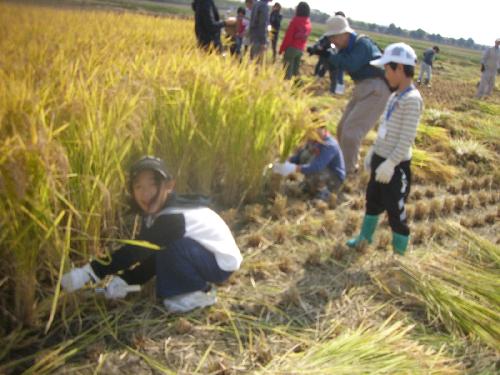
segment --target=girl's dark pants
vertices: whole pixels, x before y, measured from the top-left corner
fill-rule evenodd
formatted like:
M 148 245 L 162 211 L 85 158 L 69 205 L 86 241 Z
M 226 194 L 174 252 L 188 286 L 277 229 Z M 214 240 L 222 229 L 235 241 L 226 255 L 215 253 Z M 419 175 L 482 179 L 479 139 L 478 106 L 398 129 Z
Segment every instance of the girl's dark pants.
M 224 271 L 218 266 L 214 254 L 206 249 L 197 242 L 189 238 L 185 237 L 171 243 L 166 249 L 158 250 L 153 250 L 130 245 L 123 246 L 112 254 L 111 261 L 107 264 L 95 260 L 90 263 L 97 276 L 101 278 L 114 274 L 118 275 L 130 285 L 139 284 L 144 284 L 154 276 L 158 277 L 156 283 L 157 295 L 161 298 L 166 298 L 181 294 L 208 289 L 210 283 L 220 283 L 226 280 L 232 272 Z
M 393 232 L 406 236 L 410 235 L 410 231 L 407 222 L 406 210 L 404 206 L 410 191 L 411 180 L 410 161 L 404 161 L 397 165 L 393 176 L 388 184 L 379 183 L 375 179 L 375 172 L 378 167 L 385 159 L 374 153 L 371 162 L 371 174 L 366 193 L 366 214 L 371 215 L 379 215 L 387 210 L 390 226 Z

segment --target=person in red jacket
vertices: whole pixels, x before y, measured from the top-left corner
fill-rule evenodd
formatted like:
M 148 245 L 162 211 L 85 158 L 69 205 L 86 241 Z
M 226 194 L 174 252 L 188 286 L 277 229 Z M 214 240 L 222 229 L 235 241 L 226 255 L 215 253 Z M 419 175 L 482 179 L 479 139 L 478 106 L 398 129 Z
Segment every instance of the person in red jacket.
M 283 62 L 286 70 L 285 79 L 291 79 L 293 75 L 298 77 L 301 58 L 307 43 L 307 40 L 311 32 L 311 23 L 309 18 L 310 14 L 310 6 L 305 2 L 300 2 L 297 6 L 294 18 L 291 21 L 288 27 L 284 38 L 280 47 L 279 54 L 285 53 L 284 54 Z

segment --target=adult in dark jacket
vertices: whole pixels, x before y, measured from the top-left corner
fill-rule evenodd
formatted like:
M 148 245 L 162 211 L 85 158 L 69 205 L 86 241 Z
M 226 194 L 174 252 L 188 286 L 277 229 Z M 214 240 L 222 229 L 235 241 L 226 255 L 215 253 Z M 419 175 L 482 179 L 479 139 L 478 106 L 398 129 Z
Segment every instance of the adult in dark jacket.
M 278 3 L 274 3 L 270 16 L 271 34 L 271 42 L 273 57 L 273 63 L 276 60 L 277 46 L 278 39 L 281 26 L 282 16 L 280 13 L 281 9 L 281 5 Z
M 222 48 L 220 32 L 222 27 L 224 27 L 224 21 L 220 19 L 218 11 L 213 0 L 194 0 L 192 3 L 192 8 L 195 13 L 195 32 L 199 46 L 205 49 L 209 49 L 211 44 L 213 44 L 214 48 L 220 51 Z
M 249 27 L 249 34 L 251 47 L 250 54 L 252 59 L 257 59 L 258 62 L 262 62 L 264 53 L 267 47 L 268 41 L 268 32 L 267 28 L 269 23 L 269 11 L 268 4 L 271 0 L 259 0 L 258 2 L 254 2 L 252 9 Z
M 329 63 L 336 69 L 346 71 L 351 77 L 355 84 L 352 96 L 337 127 L 337 137 L 344 156 L 347 173 L 352 174 L 357 171 L 360 146 L 367 133 L 375 126 L 383 111 L 390 94 L 389 88 L 386 83 L 383 69 L 371 65 L 370 61 L 379 58 L 382 54 L 380 50 L 372 40 L 366 36 L 358 35 L 350 27 L 346 18 L 339 16 L 335 16 L 327 21 L 327 31 L 325 35 L 329 37 L 331 42 L 336 46 L 338 53 L 330 56 Z

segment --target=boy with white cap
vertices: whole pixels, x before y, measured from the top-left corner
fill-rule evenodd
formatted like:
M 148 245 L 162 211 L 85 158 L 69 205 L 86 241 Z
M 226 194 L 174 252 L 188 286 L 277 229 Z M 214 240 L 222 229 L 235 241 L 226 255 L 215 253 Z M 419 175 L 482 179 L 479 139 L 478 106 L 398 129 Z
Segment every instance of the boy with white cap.
M 478 98 L 491 95 L 495 85 L 496 74 L 499 73 L 500 65 L 500 38 L 497 38 L 495 42 L 495 46 L 488 48 L 484 53 L 481 62 L 481 79 L 476 96 Z
M 384 78 L 384 70 L 369 63 L 373 60 L 378 58 L 383 54 L 374 42 L 366 36 L 356 34 L 354 30 L 350 27 L 346 18 L 339 15 L 331 18 L 327 21 L 327 31 L 325 35 L 329 37 L 331 42 L 336 46 L 338 53 L 330 56 L 329 61 L 330 65 L 337 70 L 347 71 L 353 80 L 355 84 L 352 96 L 337 127 L 337 135 L 344 157 L 346 168 L 348 174 L 355 173 L 357 169 L 359 149 L 362 141 L 366 135 L 375 125 L 382 112 L 390 94 L 390 90 Z
M 416 61 L 416 54 L 410 46 L 404 43 L 393 43 L 386 48 L 382 57 L 371 62 L 372 65 L 384 66 L 386 79 L 396 91 L 390 96 L 380 123 L 376 140 L 365 159 L 365 168 L 370 170 L 371 175 L 366 194 L 366 211 L 360 234 L 346 243 L 350 247 L 357 247 L 364 241 L 371 243 L 373 234 L 376 228 L 379 215 L 387 211 L 392 234 L 392 244 L 395 253 L 403 255 L 407 248 L 410 234 L 404 205 L 409 194 L 411 182 L 411 173 L 410 169 L 412 148 L 423 107 L 423 101 L 419 92 L 413 84 L 413 79 Z

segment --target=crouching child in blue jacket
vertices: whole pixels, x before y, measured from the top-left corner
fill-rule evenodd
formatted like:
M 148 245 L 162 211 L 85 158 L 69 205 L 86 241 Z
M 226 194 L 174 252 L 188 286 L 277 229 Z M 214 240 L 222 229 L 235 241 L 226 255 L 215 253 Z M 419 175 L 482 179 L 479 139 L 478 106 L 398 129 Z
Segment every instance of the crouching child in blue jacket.
M 110 261 L 94 260 L 82 267 L 74 268 L 63 276 L 61 284 L 64 290 L 72 292 L 82 288 L 89 282 L 98 282 L 108 276 L 112 277 L 105 290 L 105 296 L 112 299 L 125 297 L 130 285 L 142 285 L 155 276 L 157 296 L 162 299 L 165 306 L 170 312 L 184 312 L 197 308 L 211 305 L 216 302 L 216 294 L 210 283 L 221 283 L 228 279 L 233 272 L 239 269 L 242 259 L 241 253 L 228 227 L 217 213 L 199 202 L 179 197 L 174 192 L 175 180 L 168 172 L 163 161 L 154 157 L 143 157 L 133 165 L 130 171 L 130 189 L 133 207 L 142 214 L 142 226 L 137 240 L 145 241 L 158 246 L 160 251 L 133 245 L 125 245 L 112 254 Z
M 302 173 L 304 176 L 304 192 L 310 194 L 313 198 L 328 201 L 332 192 L 337 191 L 344 181 L 346 176 L 343 155 L 338 143 L 328 131 L 325 125 L 319 125 L 315 130 L 314 136 L 310 137 L 304 147 L 299 148 L 296 153 L 292 156 L 284 163 L 276 163 L 273 167 L 273 172 L 281 175 L 285 177 L 293 173 Z

